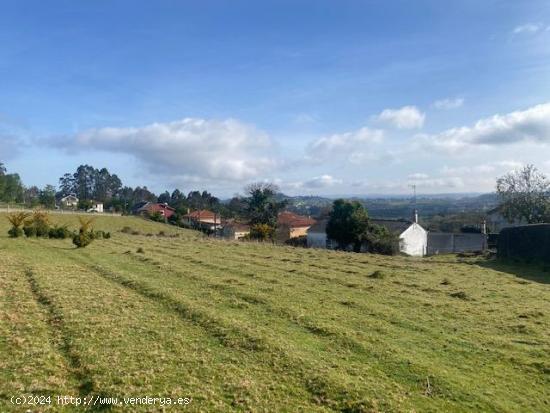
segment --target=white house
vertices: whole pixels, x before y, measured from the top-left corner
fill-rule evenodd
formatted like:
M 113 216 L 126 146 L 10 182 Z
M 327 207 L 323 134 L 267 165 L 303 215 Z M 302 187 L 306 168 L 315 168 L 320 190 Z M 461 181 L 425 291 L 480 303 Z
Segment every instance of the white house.
M 60 202 L 61 207 L 70 208 L 76 208 L 78 204 L 79 200 L 77 196 L 74 194 L 69 194 L 60 199 L 59 204 Z
M 372 223 L 386 228 L 391 232 L 399 235 L 399 247 L 401 252 L 410 256 L 424 256 L 427 252 L 428 232 L 421 226 L 417 222 L 417 214 L 415 212 L 413 221 L 403 220 L 397 220 L 375 219 L 371 220 Z M 326 236 L 326 220 L 323 220 L 310 227 L 307 233 L 307 246 L 313 248 L 327 248 L 331 249 L 335 247 L 335 243 Z

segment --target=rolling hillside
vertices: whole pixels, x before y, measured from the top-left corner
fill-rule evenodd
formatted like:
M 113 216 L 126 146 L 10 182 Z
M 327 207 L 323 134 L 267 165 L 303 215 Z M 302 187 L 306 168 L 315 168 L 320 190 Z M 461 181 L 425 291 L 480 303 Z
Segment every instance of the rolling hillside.
M 119 397 L 190 397 L 192 402 L 183 408 L 152 406 L 102 406 L 113 411 L 223 411 L 468 412 L 550 412 L 550 273 L 534 268 L 509 267 L 474 258 L 436 257 L 424 260 L 322 251 L 212 240 L 197 233 L 128 217 L 97 217 L 96 229 L 110 230 L 113 238 L 94 241 L 87 249 L 75 250 L 70 240 L 7 239 L 8 222 L 0 215 L 0 411 L 48 411 L 47 406 L 14 406 L 9 398 L 20 394 Z M 64 407 L 52 403 L 49 411 L 82 411 L 70 406 Z M 54 216 L 76 227 L 75 216 Z M 136 234 L 119 232 L 125 226 L 131 227 Z

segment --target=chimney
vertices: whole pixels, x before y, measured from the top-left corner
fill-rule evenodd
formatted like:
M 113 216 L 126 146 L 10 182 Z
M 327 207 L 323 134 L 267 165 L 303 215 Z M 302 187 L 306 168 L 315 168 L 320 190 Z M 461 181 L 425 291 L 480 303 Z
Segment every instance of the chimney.
M 414 223 L 418 223 L 418 213 L 417 209 L 414 209 L 413 212 L 413 221 Z

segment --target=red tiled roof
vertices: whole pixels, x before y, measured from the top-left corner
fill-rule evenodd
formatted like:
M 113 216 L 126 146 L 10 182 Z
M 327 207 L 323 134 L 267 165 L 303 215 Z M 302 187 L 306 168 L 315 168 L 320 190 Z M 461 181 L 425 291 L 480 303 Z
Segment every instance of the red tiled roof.
M 200 210 L 196 211 L 193 211 L 183 216 L 186 218 L 197 219 L 210 219 L 219 218 L 219 215 L 216 215 L 214 212 L 206 210 Z
M 283 211 L 278 216 L 278 225 L 286 225 L 293 228 L 302 227 L 308 227 L 316 223 L 316 221 L 310 218 L 293 213 L 288 211 Z

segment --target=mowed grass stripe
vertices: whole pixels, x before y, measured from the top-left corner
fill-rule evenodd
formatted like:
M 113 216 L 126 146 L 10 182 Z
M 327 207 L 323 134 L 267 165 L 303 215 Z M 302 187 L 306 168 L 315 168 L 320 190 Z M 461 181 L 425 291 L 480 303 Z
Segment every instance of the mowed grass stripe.
M 194 235 L 189 231 L 177 231 L 179 238 L 132 236 L 113 232 L 113 239 L 95 241 L 85 252 L 72 250 L 69 243 L 39 240 L 35 249 L 56 248 L 47 255 L 69 269 L 77 268 L 96 283 L 99 275 L 88 266 L 95 265 L 166 295 L 189 304 L 225 325 L 247 332 L 263 340 L 264 348 L 254 350 L 224 346 L 201 327 L 204 337 L 212 339 L 211 353 L 218 355 L 229 353 L 244 364 L 255 385 L 237 382 L 220 390 L 208 386 L 214 399 L 224 401 L 218 405 L 236 409 L 266 411 L 256 377 L 266 377 L 266 384 L 286 383 L 299 396 L 289 398 L 291 407 L 301 405 L 304 412 L 312 408 L 357 411 L 544 411 L 548 385 L 548 291 L 546 287 L 472 264 L 473 260 L 453 261 L 447 257 L 419 261 L 407 259 L 284 248 L 245 243 L 221 242 Z M 283 372 L 261 364 L 280 352 L 286 360 L 298 360 L 293 368 Z M 157 303 L 154 297 L 146 299 L 152 304 L 151 317 L 169 317 L 174 311 Z M 144 223 L 165 231 L 166 226 L 122 217 L 121 222 L 141 230 Z M 386 276 L 383 280 L 367 278 L 374 269 L 381 269 Z M 345 336 L 360 347 L 341 346 Z M 70 254 L 83 256 L 78 264 L 67 258 Z M 335 277 L 336 282 L 314 278 L 310 275 Z M 432 391 L 427 395 L 425 375 L 429 377 Z M 449 294 L 463 291 L 465 298 L 454 298 Z M 139 245 L 145 250 L 144 254 L 134 253 Z M 274 402 L 280 411 L 288 404 Z M 103 288 L 110 283 L 103 278 Z M 163 339 L 163 346 L 172 346 Z
M 287 324 L 280 325 L 279 317 L 284 317 L 317 336 L 321 339 L 327 339 L 331 341 L 331 345 L 339 347 L 341 352 L 345 352 L 346 347 L 352 351 L 359 351 L 363 357 L 354 357 L 347 353 L 345 358 L 349 366 L 349 371 L 362 370 L 363 376 L 373 374 L 364 367 L 374 368 L 378 375 L 385 375 L 389 379 L 407 386 L 409 390 L 402 390 L 402 393 L 413 392 L 422 394 L 422 380 L 430 375 L 430 371 L 416 363 L 412 364 L 407 357 L 396 357 L 387 349 L 392 347 L 389 342 L 384 352 L 366 351 L 364 347 L 352 338 L 335 332 L 333 328 L 324 328 L 315 324 L 314 320 L 289 315 L 287 310 L 274 310 L 265 305 L 266 298 L 256 300 L 253 314 L 236 311 L 229 307 L 223 307 L 223 313 L 230 313 L 231 320 L 239 319 L 241 323 L 246 323 L 248 318 L 252 323 L 249 328 L 257 328 L 260 332 L 262 328 L 269 321 L 270 329 L 275 330 L 278 326 L 280 335 L 288 335 L 290 331 Z M 180 288 L 185 291 L 187 296 L 191 294 L 189 279 L 179 280 L 173 275 L 179 271 L 167 267 L 163 269 L 168 272 L 155 275 L 161 265 L 156 261 L 137 255 L 140 261 L 126 271 L 129 276 L 135 278 L 131 274 L 148 274 L 146 279 L 151 280 L 162 278 L 169 292 L 176 291 Z M 197 296 L 204 297 L 206 302 L 219 303 L 211 300 L 212 292 L 208 288 L 216 287 L 217 293 L 222 294 L 226 291 L 228 296 L 232 295 L 230 290 L 232 286 L 222 285 L 212 285 L 205 276 L 210 273 L 204 270 L 198 284 L 199 292 Z M 438 391 L 442 393 L 451 393 L 442 376 L 437 374 Z M 328 357 L 328 361 L 335 358 L 336 354 L 314 353 L 317 358 Z M 451 376 L 461 371 L 453 372 L 453 366 L 446 366 Z M 145 271 L 139 266 L 150 265 L 155 267 Z M 301 342 L 305 340 L 292 336 L 293 341 Z M 259 318 L 259 312 L 262 308 L 263 318 Z M 323 346 L 325 350 L 331 346 Z M 238 298 L 238 293 L 233 295 Z M 464 392 L 468 399 L 468 393 Z M 460 397 L 456 393 L 454 397 Z M 308 340 L 311 348 L 312 343 Z M 458 389 L 454 388 L 455 394 Z M 148 288 L 152 288 L 149 284 Z
M 0 249 L 0 259 L 2 263 L 0 270 L 0 373 L 0 411 L 6 412 L 17 408 L 10 402 L 11 396 L 34 395 L 69 394 L 77 392 L 79 383 L 71 373 L 67 361 L 58 350 L 49 324 L 47 311 L 36 301 L 27 281 L 20 261 L 4 249 Z M 46 406 L 41 410 L 48 411 L 53 409 Z M 62 407 L 55 411 L 66 411 Z
M 205 329 L 225 346 L 241 350 L 243 354 L 253 352 L 257 352 L 260 359 L 277 375 L 288 379 L 294 377 L 300 382 L 304 389 L 311 393 L 314 401 L 321 405 L 338 410 L 343 410 L 363 405 L 372 406 L 373 392 L 363 392 L 353 381 L 352 375 L 328 374 L 317 366 L 319 359 L 307 360 L 306 353 L 300 357 L 291 357 L 283 347 L 276 344 L 273 340 L 254 331 L 254 327 L 234 317 L 220 317 L 205 307 L 214 302 L 206 297 L 202 305 L 171 294 L 173 288 L 164 289 L 153 285 L 139 277 L 132 276 L 136 271 L 122 271 L 120 266 L 115 270 L 94 264 L 93 268 L 99 273 L 106 277 L 155 301 L 159 301 L 168 308 Z M 396 383 L 383 383 L 377 382 L 376 384 L 383 387 L 389 384 L 395 394 L 402 394 L 403 390 L 399 387 L 395 389 Z M 393 408 L 401 403 L 397 400 L 384 400 L 384 406 Z M 392 394 L 386 389 L 379 389 L 387 394 Z M 320 356 L 321 352 L 314 355 Z
M 176 308 L 162 301 L 163 297 L 155 293 L 144 294 L 119 279 L 107 277 L 104 270 L 99 275 L 97 265 L 88 263 L 85 256 L 79 256 L 80 251 L 68 251 L 48 245 L 49 255 L 59 261 L 65 261 L 64 266 L 71 269 L 70 274 L 78 273 L 79 282 L 75 279 L 74 287 L 82 289 L 82 294 L 76 302 L 70 299 L 64 304 L 66 312 L 74 311 L 75 307 L 85 310 L 86 294 L 94 293 L 85 286 L 101 286 L 102 290 L 126 290 L 125 298 L 133 303 L 141 301 L 148 302 L 147 309 L 138 308 L 131 314 L 138 314 L 146 320 L 161 315 L 169 319 L 162 322 L 162 328 L 156 323 L 149 328 L 160 328 L 171 331 L 175 338 L 189 335 L 193 337 L 202 336 L 208 338 L 206 343 L 190 352 L 180 349 L 168 352 L 175 355 L 203 353 L 200 357 L 187 360 L 188 365 L 194 365 L 195 369 L 202 370 L 206 366 L 208 371 L 199 373 L 195 371 L 191 377 L 195 380 L 205 377 L 204 383 L 194 382 L 189 391 L 196 391 L 192 395 L 197 401 L 196 407 L 203 411 L 210 411 L 208 403 L 218 403 L 212 409 L 222 411 L 230 407 L 247 410 L 248 403 L 253 401 L 258 405 L 264 405 L 263 411 L 270 411 L 269 407 L 274 401 L 282 402 L 294 407 L 290 410 L 322 411 L 326 406 L 315 403 L 306 387 L 292 380 L 292 376 L 283 382 L 274 381 L 272 367 L 253 352 L 243 351 L 243 347 L 234 343 L 244 343 L 241 337 L 224 335 L 223 329 L 209 323 L 209 319 L 203 318 L 198 330 L 194 325 L 199 314 L 186 312 L 186 317 L 181 317 L 186 310 L 177 302 Z M 107 372 L 102 357 L 110 358 L 117 355 L 101 353 L 97 342 L 89 343 L 89 334 L 83 334 L 82 330 L 92 327 L 89 322 L 81 318 L 68 323 L 74 328 L 81 326 L 72 337 L 74 343 L 88 344 L 87 348 L 78 345 L 82 360 L 86 360 L 97 383 L 97 388 L 104 394 L 120 394 L 121 388 L 127 389 L 131 383 L 118 379 L 116 387 L 104 377 Z M 149 332 L 156 338 L 153 347 L 171 347 L 172 340 L 168 337 L 160 337 L 148 328 Z M 131 361 L 140 365 L 148 365 L 142 359 L 147 357 L 147 353 L 131 352 L 135 360 Z M 140 336 L 119 338 L 126 340 L 124 350 L 130 344 L 135 347 Z M 100 317 L 117 318 L 128 317 L 128 314 L 113 314 L 109 312 Z M 214 359 L 205 363 L 204 358 L 219 357 L 219 353 L 225 354 L 218 366 Z M 102 344 L 113 351 L 116 347 L 108 339 Z M 91 317 L 96 318 L 98 309 L 97 302 L 91 310 Z M 162 377 L 162 371 L 157 380 L 175 381 L 175 377 Z M 139 370 L 131 372 L 148 376 L 155 373 Z M 220 338 L 225 339 L 224 350 L 217 344 Z M 166 357 L 162 357 L 164 364 L 171 361 Z M 58 291 L 57 301 L 62 298 L 61 291 Z M 244 349 L 250 349 L 250 343 L 245 343 Z M 70 290 L 66 290 L 64 295 L 70 295 Z M 281 366 L 281 369 L 291 368 L 291 366 Z M 211 399 L 206 400 L 209 391 Z M 126 370 L 130 366 L 122 364 Z M 224 400 L 227 406 L 222 409 Z M 44 241 L 32 241 L 37 244 Z M 216 379 L 212 384 L 212 375 Z M 71 282 L 65 284 L 70 288 Z M 186 389 L 182 383 L 182 390 Z
M 478 367 L 471 365 L 476 356 L 483 355 L 486 360 L 483 367 L 488 371 L 495 370 L 495 376 L 498 375 L 504 380 L 510 377 L 507 373 L 512 373 L 519 366 L 508 366 L 503 370 L 503 366 L 496 363 L 500 356 L 499 352 L 495 351 L 490 348 L 490 343 L 483 343 L 483 340 L 472 348 L 472 342 L 463 340 L 462 338 L 451 335 L 446 337 L 439 343 L 430 343 L 425 338 L 416 344 L 424 346 L 417 349 L 410 348 L 417 353 L 425 349 L 426 355 L 426 359 L 431 365 L 433 371 L 438 371 L 435 367 L 443 360 L 436 360 L 435 364 L 433 355 L 436 353 L 444 360 L 445 353 L 455 351 L 455 357 L 459 356 L 464 359 L 459 362 L 455 359 L 454 363 L 450 365 L 444 366 L 446 373 L 451 376 L 460 378 L 458 382 L 468 379 L 468 385 L 475 385 L 477 380 L 474 369 Z M 410 357 L 405 353 L 402 357 L 401 361 L 406 367 L 407 361 Z M 386 340 L 391 343 L 389 337 L 393 336 L 386 331 L 382 331 L 386 336 Z M 420 329 L 419 333 L 424 336 L 427 334 L 425 329 Z M 468 386 L 462 386 L 466 395 L 468 394 Z M 472 308 L 476 304 L 462 303 Z M 203 270 L 201 274 L 204 276 L 208 271 Z M 398 371 L 400 369 L 392 368 L 388 370 Z M 446 301 L 454 300 L 445 296 Z M 437 335 L 438 331 L 433 331 L 432 335 Z M 425 311 L 426 314 L 430 315 L 430 311 Z M 521 376 L 517 380 L 524 380 Z M 456 344 L 453 350 L 452 343 Z M 394 320 L 395 325 L 399 323 Z M 409 336 L 407 342 L 411 341 Z M 391 344 L 386 345 L 391 348 Z M 462 264 L 462 267 L 468 267 Z M 478 337 L 479 340 L 484 337 Z

